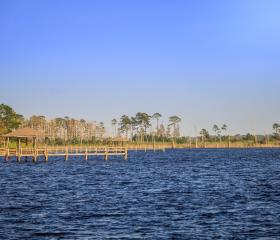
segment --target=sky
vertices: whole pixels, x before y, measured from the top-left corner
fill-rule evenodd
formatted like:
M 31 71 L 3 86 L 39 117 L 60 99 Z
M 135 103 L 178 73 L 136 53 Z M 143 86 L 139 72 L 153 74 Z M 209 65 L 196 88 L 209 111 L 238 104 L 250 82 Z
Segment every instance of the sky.
M 163 115 L 162 122 L 167 125 L 169 116 L 176 115 L 182 117 L 181 130 L 184 135 L 195 135 L 196 129 L 206 128 L 211 132 L 213 124 L 227 124 L 231 133 L 254 133 L 266 134 L 272 132 L 272 124 L 280 121 L 280 0 L 237 0 L 233 1 L 211 0 L 137 0 L 133 1 L 117 0 L 88 1 L 84 0 L 0 0 L 0 102 L 11 106 L 26 117 L 33 115 L 44 115 L 48 118 L 68 116 L 76 118 L 83 118 L 89 121 L 104 121 L 109 129 L 111 119 L 118 118 L 125 113 L 130 116 L 140 111 L 151 114 L 158 112 Z

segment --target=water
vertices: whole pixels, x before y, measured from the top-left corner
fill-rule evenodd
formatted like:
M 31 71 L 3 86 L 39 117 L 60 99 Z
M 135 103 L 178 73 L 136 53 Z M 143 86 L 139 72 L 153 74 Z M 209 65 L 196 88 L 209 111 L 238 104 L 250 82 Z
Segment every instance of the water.
M 60 158 L 50 158 L 48 164 L 42 161 L 35 164 L 30 162 L 18 164 L 14 161 L 6 163 L 1 158 L 0 165 L 0 239 L 139 239 L 279 239 L 280 235 L 280 150 L 213 150 L 171 150 L 164 153 L 146 153 L 142 152 L 130 153 L 129 160 L 125 161 L 122 157 L 112 157 L 107 162 L 100 158 L 93 158 L 86 162 L 81 158 L 71 158 L 66 162 Z

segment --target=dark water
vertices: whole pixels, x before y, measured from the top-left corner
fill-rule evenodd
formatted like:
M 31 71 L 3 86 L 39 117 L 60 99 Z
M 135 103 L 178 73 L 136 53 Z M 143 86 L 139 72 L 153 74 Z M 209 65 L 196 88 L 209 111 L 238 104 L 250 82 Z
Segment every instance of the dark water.
M 102 159 L 93 158 L 86 162 L 81 158 L 70 158 L 68 162 L 58 158 L 51 158 L 48 163 L 40 162 L 33 164 L 31 162 L 18 164 L 14 161 L 6 163 L 1 158 L 0 167 L 0 239 L 167 239 L 280 239 L 280 150 L 269 150 L 171 150 L 164 153 L 131 153 L 128 162 L 115 156 L 106 162 Z

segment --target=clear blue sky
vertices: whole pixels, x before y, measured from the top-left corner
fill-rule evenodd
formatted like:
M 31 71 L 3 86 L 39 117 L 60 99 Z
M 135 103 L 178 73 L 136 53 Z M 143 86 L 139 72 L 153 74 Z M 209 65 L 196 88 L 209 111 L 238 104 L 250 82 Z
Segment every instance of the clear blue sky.
M 280 0 L 237 0 L 233 1 L 183 0 L 93 1 L 75 0 L 33 0 L 1 0 L 0 5 L 0 62 L 1 102 L 11 105 L 15 110 L 27 116 L 34 114 L 44 114 L 49 118 L 66 115 L 77 118 L 109 122 L 113 118 L 125 114 L 131 115 L 141 110 L 149 113 L 160 112 L 167 117 L 171 115 L 179 115 L 183 118 L 182 129 L 184 133 L 193 135 L 194 127 L 211 129 L 213 124 L 228 124 L 231 132 L 249 132 L 266 133 L 270 132 L 272 123 L 280 121 Z

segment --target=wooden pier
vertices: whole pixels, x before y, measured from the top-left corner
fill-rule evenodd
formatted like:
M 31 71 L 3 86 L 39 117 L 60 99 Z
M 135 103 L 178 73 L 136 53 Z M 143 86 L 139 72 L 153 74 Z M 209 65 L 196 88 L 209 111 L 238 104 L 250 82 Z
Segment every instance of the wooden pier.
M 63 157 L 66 161 L 72 156 L 82 156 L 86 161 L 92 156 L 103 156 L 104 160 L 108 160 L 110 156 L 122 156 L 126 161 L 128 158 L 128 152 L 131 151 L 165 151 L 165 147 L 161 146 L 149 145 L 141 146 L 128 146 L 124 147 L 92 146 L 56 146 L 34 147 L 7 148 L 0 148 L 0 157 L 2 157 L 7 161 L 12 158 L 16 158 L 19 163 L 23 158 L 27 159 L 28 157 L 32 158 L 32 161 L 35 162 L 41 157 L 47 162 L 49 157 L 53 157 L 58 156 Z
M 20 162 L 24 156 L 26 158 L 30 156 L 35 163 L 39 157 L 43 157 L 47 162 L 50 157 L 55 156 L 59 156 L 63 157 L 67 161 L 70 156 L 83 156 L 86 161 L 91 156 L 103 156 L 105 160 L 109 160 L 109 156 L 123 156 L 126 161 L 128 157 L 128 149 L 124 147 L 94 147 L 74 146 L 76 147 L 68 146 L 60 146 L 56 147 L 50 146 L 46 147 L 30 148 L 0 148 L 0 154 L 7 162 L 11 157 L 16 157 L 18 162 Z

